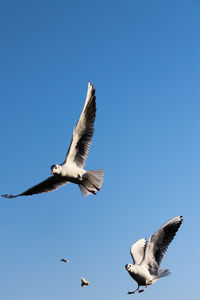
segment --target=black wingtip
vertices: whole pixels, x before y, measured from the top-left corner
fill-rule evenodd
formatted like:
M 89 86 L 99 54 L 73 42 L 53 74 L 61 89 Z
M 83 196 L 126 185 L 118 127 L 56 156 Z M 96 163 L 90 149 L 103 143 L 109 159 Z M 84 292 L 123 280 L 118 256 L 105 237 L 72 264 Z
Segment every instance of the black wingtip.
M 17 194 L 16 196 L 7 194 L 3 194 L 5 195 L 0 195 L 5 198 L 11 198 L 9 199 L 17 197 Z

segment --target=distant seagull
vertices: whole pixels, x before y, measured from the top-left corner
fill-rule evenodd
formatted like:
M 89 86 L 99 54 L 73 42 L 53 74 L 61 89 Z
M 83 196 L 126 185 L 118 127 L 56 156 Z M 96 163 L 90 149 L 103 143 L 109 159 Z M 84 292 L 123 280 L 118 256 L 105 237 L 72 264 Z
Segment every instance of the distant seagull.
M 148 242 L 144 238 L 139 240 L 133 244 L 130 250 L 131 255 L 135 264 L 136 265 L 128 264 L 125 267 L 130 275 L 138 284 L 138 288 L 132 292 L 128 292 L 128 294 L 133 294 L 137 292 L 141 293 L 146 289 L 148 285 L 155 283 L 158 279 L 166 276 L 170 274 L 170 271 L 167 269 L 159 269 L 161 262 L 168 247 L 171 242 L 174 238 L 179 228 L 183 221 L 182 216 L 178 216 L 173 218 L 166 223 L 156 232 L 150 237 Z M 139 290 L 139 286 L 145 286 L 145 289 Z
M 62 257 L 61 262 L 69 263 L 69 260 L 63 258 Z
M 90 282 L 86 280 L 86 279 L 82 277 L 81 280 L 81 287 L 87 286 L 91 283 Z
M 52 175 L 45 180 L 38 184 L 19 194 L 15 195 L 10 195 L 6 194 L 1 196 L 8 198 L 14 198 L 20 196 L 24 196 L 42 193 L 45 192 L 50 192 L 57 189 L 61 186 L 71 182 L 79 185 L 79 187 L 83 195 L 86 196 L 90 194 L 96 194 L 96 191 L 99 191 L 103 181 L 104 175 L 104 169 L 97 170 L 85 171 L 83 168 L 88 155 L 89 150 L 92 140 L 94 129 L 94 124 L 96 113 L 96 99 L 94 86 L 89 82 L 87 94 L 85 104 L 84 106 L 78 122 L 74 129 L 72 139 L 64 162 L 60 165 L 56 164 L 52 165 L 51 170 Z M 59 125 L 63 127 L 62 118 L 59 122 Z

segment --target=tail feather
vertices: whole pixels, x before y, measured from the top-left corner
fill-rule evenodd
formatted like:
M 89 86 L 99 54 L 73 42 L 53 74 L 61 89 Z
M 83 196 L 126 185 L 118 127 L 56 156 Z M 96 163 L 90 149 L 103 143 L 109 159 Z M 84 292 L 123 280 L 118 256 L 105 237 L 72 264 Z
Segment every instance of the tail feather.
M 169 269 L 160 269 L 159 271 L 158 269 L 158 274 L 156 275 L 155 276 L 152 280 L 147 283 L 149 284 L 155 284 L 153 283 L 157 282 L 158 279 L 164 277 L 169 276 L 171 273 Z
M 88 191 L 83 185 L 79 184 L 79 189 L 80 187 L 81 192 L 85 198 L 87 196 L 92 193 Z
M 167 276 L 169 276 L 171 273 L 169 269 L 160 269 L 158 272 L 158 277 L 161 278 Z
M 79 184 L 79 187 L 81 191 L 84 196 L 87 196 L 92 193 L 95 194 L 96 194 L 97 191 L 99 191 L 101 186 L 103 182 L 104 176 L 104 170 L 100 169 L 98 170 L 94 170 L 88 171 L 83 175 L 83 179 L 82 184 Z

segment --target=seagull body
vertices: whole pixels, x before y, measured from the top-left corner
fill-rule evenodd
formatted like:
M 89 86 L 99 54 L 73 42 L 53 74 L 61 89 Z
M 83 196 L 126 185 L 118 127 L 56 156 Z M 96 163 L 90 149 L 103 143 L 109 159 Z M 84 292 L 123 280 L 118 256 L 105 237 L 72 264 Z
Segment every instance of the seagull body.
M 76 184 L 78 184 L 81 191 L 84 196 L 91 194 L 96 194 L 97 190 L 98 192 L 103 182 L 104 174 L 104 169 L 87 171 L 83 168 L 88 155 L 94 131 L 94 124 L 96 113 L 96 99 L 94 86 L 89 82 L 87 94 L 85 104 L 84 106 L 78 122 L 74 129 L 72 139 L 64 162 L 61 165 L 55 164 L 51 167 L 51 172 L 53 176 L 48 177 L 47 179 L 23 192 L 19 194 L 15 195 L 10 195 L 6 194 L 1 196 L 8 198 L 14 198 L 20 196 L 24 196 L 36 194 L 45 192 L 49 192 L 57 189 L 61 186 L 66 184 L 70 182 Z
M 167 269 L 159 269 L 161 262 L 168 247 L 171 242 L 175 236 L 183 220 L 181 215 L 173 218 L 166 223 L 156 232 L 150 237 L 148 242 L 144 238 L 139 240 L 133 244 L 130 250 L 131 255 L 135 264 L 127 264 L 125 267 L 128 272 L 133 279 L 138 283 L 138 288 L 132 292 L 128 292 L 128 294 L 133 294 L 137 291 L 141 293 L 145 289 L 139 290 L 139 286 L 145 286 L 146 289 L 148 285 L 155 283 L 158 279 L 166 276 L 170 274 L 170 271 Z

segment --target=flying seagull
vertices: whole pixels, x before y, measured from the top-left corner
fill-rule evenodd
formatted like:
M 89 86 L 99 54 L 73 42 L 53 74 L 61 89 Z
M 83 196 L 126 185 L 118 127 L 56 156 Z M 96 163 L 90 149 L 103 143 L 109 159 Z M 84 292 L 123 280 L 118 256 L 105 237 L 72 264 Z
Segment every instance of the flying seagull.
M 130 250 L 131 255 L 135 264 L 127 264 L 125 267 L 129 274 L 138 284 L 138 288 L 132 292 L 128 292 L 128 294 L 133 294 L 137 292 L 141 293 L 146 289 L 148 285 L 155 283 L 158 279 L 166 276 L 170 274 L 170 271 L 167 269 L 159 269 L 161 262 L 168 247 L 174 238 L 179 228 L 183 221 L 182 216 L 178 216 L 173 218 L 166 223 L 156 232 L 150 237 L 148 242 L 144 238 L 139 240 L 133 244 Z M 145 286 L 144 289 L 139 290 L 140 286 Z
M 81 287 L 87 286 L 91 283 L 90 282 L 86 280 L 86 279 L 82 277 L 81 280 Z
M 104 174 L 104 169 L 87 171 L 83 169 L 86 160 L 88 155 L 89 149 L 91 144 L 94 131 L 94 124 L 96 113 L 96 101 L 95 90 L 93 84 L 89 82 L 88 87 L 87 94 L 84 107 L 77 124 L 74 129 L 72 139 L 64 162 L 61 165 L 55 164 L 51 166 L 51 171 L 52 175 L 45 180 L 38 184 L 19 194 L 15 195 L 10 195 L 6 194 L 1 196 L 8 198 L 14 198 L 20 196 L 26 196 L 46 192 L 50 192 L 57 189 L 61 186 L 66 184 L 70 182 L 78 184 L 81 191 L 84 196 L 88 196 L 90 194 L 96 194 L 97 190 L 98 192 L 103 182 Z
M 69 260 L 68 260 L 64 258 L 63 259 L 62 257 L 61 262 L 68 263 L 69 263 Z

